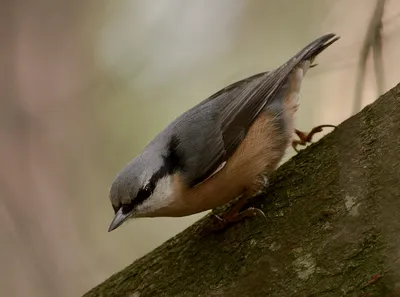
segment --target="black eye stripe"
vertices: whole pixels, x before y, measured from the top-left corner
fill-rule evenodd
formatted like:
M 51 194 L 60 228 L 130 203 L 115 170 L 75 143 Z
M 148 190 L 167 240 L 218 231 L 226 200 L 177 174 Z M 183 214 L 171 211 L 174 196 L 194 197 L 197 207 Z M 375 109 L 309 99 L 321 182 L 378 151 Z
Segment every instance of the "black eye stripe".
M 146 186 L 145 188 L 139 190 L 139 191 L 135 199 L 137 204 L 139 204 L 149 197 L 152 193 L 152 189 L 151 191 L 150 187 Z
M 178 149 L 180 141 L 177 135 L 173 135 L 170 140 L 168 144 L 166 154 L 162 155 L 163 163 L 161 167 L 158 171 L 154 173 L 147 185 L 139 190 L 138 192 L 134 191 L 129 193 L 129 195 L 132 203 L 128 204 L 122 205 L 122 212 L 126 214 L 132 211 L 136 207 L 144 202 L 148 198 L 152 195 L 158 181 L 164 177 L 172 174 L 178 171 L 183 171 L 187 168 L 183 162 L 183 152 Z
M 125 214 L 126 214 L 132 211 L 134 206 L 135 205 L 131 203 L 129 204 L 123 204 L 122 207 L 122 213 Z
M 126 214 L 130 212 L 134 209 L 134 207 L 142 203 L 149 197 L 150 197 L 153 191 L 152 184 L 148 184 L 147 186 L 139 190 L 139 191 L 136 196 L 131 192 L 129 194 L 132 202 L 128 204 L 123 204 L 122 207 L 122 214 Z
M 119 205 L 115 206 L 117 205 L 112 205 L 113 209 L 114 209 L 114 213 L 116 214 L 120 208 L 122 206 Z
M 154 173 L 149 182 L 149 185 L 153 191 L 157 182 L 164 177 L 168 175 L 171 175 L 178 171 L 185 171 L 186 169 L 185 165 L 183 162 L 183 155 L 182 151 L 179 151 L 178 148 L 180 144 L 179 138 L 175 135 L 173 135 L 168 145 L 166 154 L 162 155 L 163 163 L 162 167 L 158 171 Z

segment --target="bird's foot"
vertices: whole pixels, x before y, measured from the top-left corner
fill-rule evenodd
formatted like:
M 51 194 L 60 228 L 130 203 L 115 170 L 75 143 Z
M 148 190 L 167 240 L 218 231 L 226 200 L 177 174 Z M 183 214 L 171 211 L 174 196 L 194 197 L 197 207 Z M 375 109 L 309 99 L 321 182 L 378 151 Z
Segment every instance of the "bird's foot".
M 266 217 L 263 211 L 257 208 L 251 207 L 239 212 L 234 212 L 228 211 L 225 216 L 224 214 L 222 217 L 215 214 L 211 215 L 212 222 L 211 226 L 213 231 L 221 231 L 225 229 L 225 228 L 238 222 L 241 221 L 246 218 L 254 217 L 259 215 L 265 218 L 266 220 Z
M 295 133 L 299 138 L 299 140 L 296 139 L 292 141 L 292 146 L 295 151 L 298 152 L 297 146 L 300 145 L 304 146 L 312 142 L 312 138 L 315 134 L 323 131 L 323 127 L 324 128 L 328 127 L 335 128 L 337 127 L 334 125 L 320 125 L 315 127 L 308 133 L 298 130 L 299 129 L 295 129 Z

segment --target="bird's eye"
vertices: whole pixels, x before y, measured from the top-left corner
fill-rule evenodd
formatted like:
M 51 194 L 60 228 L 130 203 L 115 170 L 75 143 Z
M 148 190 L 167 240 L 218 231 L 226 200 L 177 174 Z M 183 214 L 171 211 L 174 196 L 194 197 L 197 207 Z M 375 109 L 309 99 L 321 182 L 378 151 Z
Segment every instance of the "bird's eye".
M 139 191 L 136 197 L 135 201 L 136 203 L 140 203 L 142 202 L 149 197 L 152 193 L 152 192 L 151 188 L 147 185 Z
M 128 204 L 123 204 L 122 206 L 122 210 L 123 214 L 131 212 L 135 207 L 144 202 L 147 198 L 151 196 L 153 190 L 150 185 L 146 185 L 146 186 L 142 188 L 136 193 L 133 191 L 129 193 L 130 199 L 131 197 L 131 202 Z

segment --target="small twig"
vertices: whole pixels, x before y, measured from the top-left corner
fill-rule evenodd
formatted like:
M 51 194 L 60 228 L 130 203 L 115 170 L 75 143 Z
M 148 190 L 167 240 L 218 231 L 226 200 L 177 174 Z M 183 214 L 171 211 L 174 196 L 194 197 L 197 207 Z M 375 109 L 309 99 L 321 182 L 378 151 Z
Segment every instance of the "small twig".
M 380 93 L 380 88 L 384 89 L 383 88 L 383 73 L 382 50 L 381 34 L 382 22 L 383 11 L 384 11 L 385 0 L 377 0 L 377 2 L 374 13 L 369 24 L 365 38 L 361 49 L 359 61 L 358 66 L 357 79 L 356 77 L 355 97 L 353 107 L 353 114 L 357 113 L 361 108 L 362 98 L 362 94 L 366 69 L 366 65 L 368 54 L 372 48 L 374 52 L 375 67 L 377 79 L 378 90 Z M 378 47 L 374 44 L 378 42 L 379 43 Z
M 378 91 L 377 97 L 378 97 L 383 94 L 384 90 L 384 71 L 383 64 L 382 43 L 382 36 L 381 32 L 382 26 L 379 26 L 376 33 L 375 39 L 373 45 L 373 51 L 374 67 L 377 86 L 377 93 Z M 379 24 L 382 25 L 382 23 Z

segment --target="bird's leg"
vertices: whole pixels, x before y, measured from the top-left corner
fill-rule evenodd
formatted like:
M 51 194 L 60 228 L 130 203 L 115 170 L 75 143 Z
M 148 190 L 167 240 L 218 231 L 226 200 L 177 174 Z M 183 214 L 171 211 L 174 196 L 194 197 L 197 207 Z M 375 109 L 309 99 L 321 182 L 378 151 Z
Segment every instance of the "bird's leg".
M 213 223 L 214 230 L 221 230 L 230 225 L 240 221 L 246 218 L 253 217 L 258 215 L 263 216 L 265 219 L 266 217 L 263 211 L 259 209 L 254 207 L 250 207 L 242 211 L 241 210 L 248 200 L 255 196 L 256 196 L 262 192 L 262 190 L 254 193 L 249 191 L 245 192 L 230 208 L 226 213 L 221 216 L 214 214 L 212 215 Z M 265 187 L 267 183 L 267 179 L 265 176 L 261 176 L 261 181 L 264 187 Z
M 262 210 L 258 209 L 259 208 L 250 207 L 240 212 L 241 209 L 251 197 L 247 196 L 248 195 L 244 195 L 239 198 L 239 200 L 235 202 L 227 212 L 221 216 L 214 214 L 212 215 L 213 223 L 213 227 L 214 231 L 222 230 L 229 225 L 233 224 L 242 220 L 249 217 L 253 217 L 259 215 L 266 217 Z
M 312 142 L 312 138 L 315 134 L 323 131 L 323 128 L 329 127 L 336 128 L 336 126 L 332 125 L 321 125 L 315 127 L 308 133 L 295 129 L 295 133 L 299 138 L 299 140 L 296 139 L 292 140 L 292 146 L 295 151 L 298 152 L 297 146 L 300 145 L 304 146 L 308 143 L 310 143 Z

